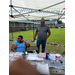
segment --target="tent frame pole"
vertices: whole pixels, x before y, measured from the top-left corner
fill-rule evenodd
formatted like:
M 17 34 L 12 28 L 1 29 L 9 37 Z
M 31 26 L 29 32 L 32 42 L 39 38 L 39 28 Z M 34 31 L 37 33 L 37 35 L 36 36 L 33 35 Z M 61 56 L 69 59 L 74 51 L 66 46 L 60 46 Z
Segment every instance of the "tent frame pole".
M 11 27 L 12 39 L 13 42 L 13 28 Z
M 11 28 L 12 38 L 12 43 L 13 41 L 13 30 L 11 26 Z M 12 5 L 12 0 L 10 0 L 10 4 Z M 11 8 L 11 16 L 12 14 L 12 6 Z
M 34 23 L 33 25 L 33 42 L 34 40 Z
M 42 9 L 40 10 L 42 10 L 55 6 L 65 2 L 66 1 L 62 1 L 62 2 L 57 3 L 50 6 L 46 7 Z
M 15 10 L 22 16 L 28 20 L 30 19 L 27 18 L 22 14 L 13 7 L 14 11 Z
M 12 0 L 10 0 L 10 5 L 12 5 Z M 12 14 L 12 6 L 11 8 L 11 16 Z
M 61 18 L 65 12 L 64 10 L 64 12 L 58 19 L 58 20 L 61 19 Z

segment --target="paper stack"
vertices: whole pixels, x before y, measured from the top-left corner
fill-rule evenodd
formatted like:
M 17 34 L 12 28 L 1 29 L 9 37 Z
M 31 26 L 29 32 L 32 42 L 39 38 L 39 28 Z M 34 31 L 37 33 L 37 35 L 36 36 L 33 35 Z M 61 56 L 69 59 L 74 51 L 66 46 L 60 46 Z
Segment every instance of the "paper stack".
M 38 57 L 37 53 L 36 55 L 29 55 L 26 59 L 26 60 L 30 60 L 39 61 L 43 61 L 43 58 Z
M 43 64 L 39 63 L 38 62 L 37 67 L 36 69 L 42 74 L 49 74 L 49 69 L 48 64 Z

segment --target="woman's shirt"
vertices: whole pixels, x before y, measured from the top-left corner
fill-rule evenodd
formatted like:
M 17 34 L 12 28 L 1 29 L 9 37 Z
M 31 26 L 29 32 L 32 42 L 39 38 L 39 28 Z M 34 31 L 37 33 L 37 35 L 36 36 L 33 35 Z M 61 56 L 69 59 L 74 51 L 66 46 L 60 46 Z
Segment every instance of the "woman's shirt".
M 19 52 L 25 52 L 25 48 L 26 48 L 25 42 L 20 43 L 17 41 L 16 40 L 13 44 L 13 45 L 17 45 L 16 51 Z

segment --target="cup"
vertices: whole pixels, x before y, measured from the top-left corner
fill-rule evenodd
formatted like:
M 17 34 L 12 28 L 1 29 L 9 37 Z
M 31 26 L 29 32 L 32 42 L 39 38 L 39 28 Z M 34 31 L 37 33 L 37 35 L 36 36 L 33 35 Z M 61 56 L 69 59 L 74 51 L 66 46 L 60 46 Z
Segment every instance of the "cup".
M 46 53 L 46 59 L 48 59 L 48 57 L 49 53 Z
M 56 54 L 55 58 L 56 56 L 56 60 L 60 60 L 60 55 L 58 54 Z

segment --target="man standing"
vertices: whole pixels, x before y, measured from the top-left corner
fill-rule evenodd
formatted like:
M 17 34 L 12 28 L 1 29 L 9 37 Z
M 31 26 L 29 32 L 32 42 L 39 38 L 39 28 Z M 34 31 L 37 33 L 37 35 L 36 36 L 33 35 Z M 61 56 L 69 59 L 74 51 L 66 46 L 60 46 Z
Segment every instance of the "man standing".
M 46 41 L 49 36 L 50 36 L 51 32 L 48 26 L 46 24 L 45 26 L 45 21 L 43 17 L 41 20 L 41 25 L 38 25 L 38 26 L 36 30 L 35 37 L 34 35 L 34 40 L 36 40 L 36 36 L 38 35 L 37 41 L 38 53 L 39 53 L 40 44 L 42 44 L 42 51 L 40 52 L 44 53 L 45 51 Z M 48 36 L 47 34 L 48 31 Z

